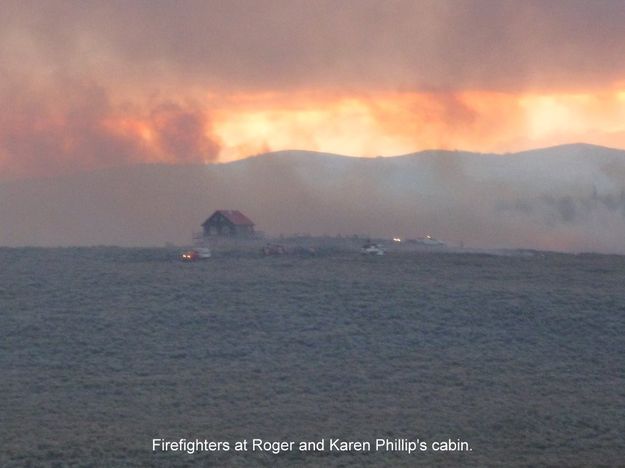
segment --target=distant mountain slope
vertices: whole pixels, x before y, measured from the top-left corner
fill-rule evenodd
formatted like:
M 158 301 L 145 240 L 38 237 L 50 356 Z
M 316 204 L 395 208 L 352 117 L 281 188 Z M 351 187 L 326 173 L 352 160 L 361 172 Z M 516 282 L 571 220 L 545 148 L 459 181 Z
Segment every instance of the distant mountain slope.
M 429 233 L 437 237 L 474 246 L 516 247 L 625 253 L 625 151 L 581 144 L 503 155 L 442 151 L 429 151 L 391 158 L 357 158 L 302 151 L 281 151 L 231 163 L 202 166 L 145 165 L 97 171 L 50 179 L 20 181 L 0 184 L 0 245 L 161 245 L 167 241 L 185 244 L 213 209 L 234 207 L 249 215 L 266 233 L 355 234 L 416 237 Z

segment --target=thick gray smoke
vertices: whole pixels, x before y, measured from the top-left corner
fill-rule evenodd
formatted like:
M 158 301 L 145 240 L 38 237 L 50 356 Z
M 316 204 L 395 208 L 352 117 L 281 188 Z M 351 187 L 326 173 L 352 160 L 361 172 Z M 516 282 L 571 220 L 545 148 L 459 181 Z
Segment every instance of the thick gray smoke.
M 450 152 L 427 152 L 395 158 L 362 159 L 303 152 L 273 153 L 234 163 L 203 166 L 138 166 L 75 175 L 54 179 L 16 182 L 0 186 L 0 243 L 4 245 L 161 245 L 168 241 L 187 245 L 204 220 L 214 209 L 240 209 L 256 222 L 257 228 L 269 234 L 358 235 L 413 238 L 429 234 L 455 244 L 479 247 L 518 247 L 574 251 L 625 252 L 625 155 L 623 151 L 585 145 L 571 145 L 505 156 Z
M 241 89 L 267 89 L 336 87 L 446 89 L 532 89 L 593 87 L 623 79 L 625 63 L 618 47 L 624 40 L 625 7 L 617 0 L 554 0 L 547 2 L 536 0 L 466 0 L 461 2 L 448 0 L 344 0 L 291 1 L 273 0 L 187 1 L 183 2 L 98 0 L 83 2 L 55 1 L 5 1 L 0 19 L 0 57 L 8 69 L 66 70 L 70 75 L 85 75 L 113 86 L 130 82 L 137 84 L 172 80 Z

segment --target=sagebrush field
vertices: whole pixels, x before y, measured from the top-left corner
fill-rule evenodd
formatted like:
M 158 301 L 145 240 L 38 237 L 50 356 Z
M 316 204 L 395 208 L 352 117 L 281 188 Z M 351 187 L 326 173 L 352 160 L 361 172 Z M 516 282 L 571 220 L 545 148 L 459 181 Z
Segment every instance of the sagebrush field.
M 217 254 L 208 261 L 183 265 L 169 249 L 86 248 L 82 249 L 0 249 L 0 466 L 187 466 L 191 464 L 222 466 L 363 466 L 441 466 L 618 465 L 625 451 L 623 409 L 625 405 L 625 258 L 617 256 L 545 254 L 510 256 L 476 254 L 395 252 L 383 257 L 365 257 L 350 251 L 322 252 L 311 258 L 292 256 L 264 258 L 255 253 Z M 460 438 L 471 443 L 472 453 L 253 454 L 153 454 L 151 442 L 155 437 L 230 440 L 257 437 L 269 440 L 312 440 L 330 436 L 356 441 L 381 437 L 431 440 Z

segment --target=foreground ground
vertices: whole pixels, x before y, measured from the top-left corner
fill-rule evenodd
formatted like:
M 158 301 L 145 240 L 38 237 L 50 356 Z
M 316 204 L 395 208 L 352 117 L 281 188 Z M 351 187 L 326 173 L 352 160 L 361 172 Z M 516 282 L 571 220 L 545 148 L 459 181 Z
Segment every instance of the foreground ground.
M 270 258 L 229 253 L 201 263 L 181 264 L 170 249 L 0 249 L 0 466 L 136 466 L 157 465 L 272 466 L 557 465 L 562 466 L 619 465 L 625 452 L 623 409 L 625 405 L 625 296 L 625 258 L 614 256 L 577 256 L 552 254 L 528 256 L 404 253 L 368 258 L 353 252 L 333 252 L 308 258 L 294 256 Z M 232 441 L 240 439 L 294 440 L 402 438 L 426 440 L 468 440 L 471 453 L 288 453 L 279 455 L 252 453 L 152 454 L 152 438 L 178 439 L 182 437 Z

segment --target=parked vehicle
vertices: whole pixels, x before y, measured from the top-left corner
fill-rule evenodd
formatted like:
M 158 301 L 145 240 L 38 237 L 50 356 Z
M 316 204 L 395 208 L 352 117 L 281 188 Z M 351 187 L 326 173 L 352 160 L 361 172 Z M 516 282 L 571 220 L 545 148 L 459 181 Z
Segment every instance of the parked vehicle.
M 211 257 L 211 253 L 210 248 L 206 247 L 197 247 L 197 248 L 190 250 L 185 251 L 181 253 L 180 258 L 183 261 L 188 262 L 192 262 L 207 259 Z
M 365 255 L 374 255 L 381 256 L 385 254 L 385 251 L 381 245 L 375 243 L 369 242 L 368 242 L 363 245 L 361 249 L 361 253 Z

